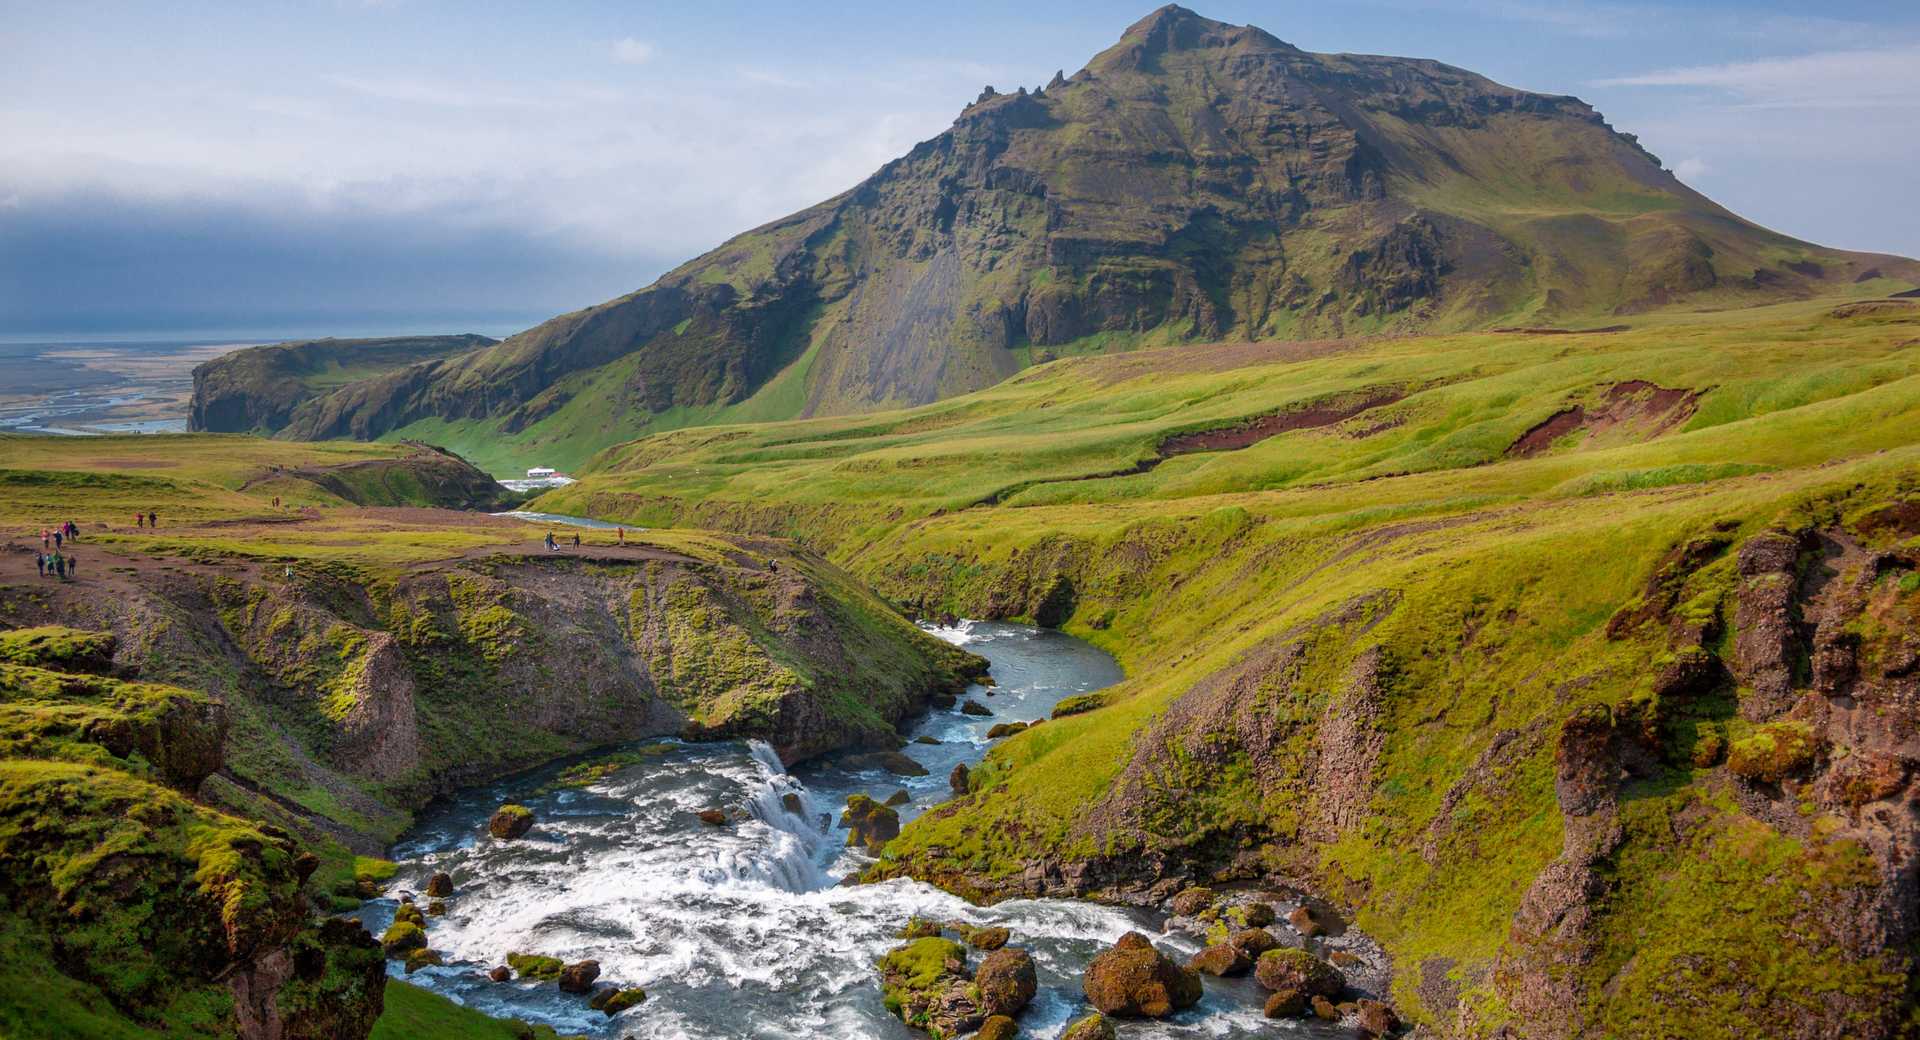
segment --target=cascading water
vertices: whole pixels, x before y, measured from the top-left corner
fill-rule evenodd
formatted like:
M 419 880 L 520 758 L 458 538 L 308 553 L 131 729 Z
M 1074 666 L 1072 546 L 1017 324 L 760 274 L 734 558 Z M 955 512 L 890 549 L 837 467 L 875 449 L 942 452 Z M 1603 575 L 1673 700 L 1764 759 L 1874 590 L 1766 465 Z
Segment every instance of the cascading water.
M 1103 652 L 1058 633 L 1015 625 L 966 623 L 931 632 L 989 657 L 998 686 L 971 693 L 996 713 L 988 719 L 937 710 L 910 733 L 939 741 L 908 746 L 930 775 L 911 779 L 811 764 L 789 773 L 766 744 L 655 742 L 636 763 L 581 789 L 552 785 L 559 768 L 466 792 L 428 813 L 394 851 L 401 867 L 392 891 L 420 893 L 434 871 L 448 871 L 456 884 L 443 916 L 428 918 L 427 936 L 447 965 L 420 969 L 406 978 L 489 1014 L 538 1021 L 597 1038 L 922 1038 L 883 1008 L 873 965 L 909 915 L 1005 926 L 1035 958 L 1040 994 L 1020 1018 L 1023 1036 L 1051 1037 L 1084 1008 L 1078 984 L 1087 960 L 1130 928 L 1158 932 L 1157 919 L 1130 910 L 1067 900 L 1020 900 L 977 908 L 930 886 L 906 880 L 847 887 L 837 881 L 866 862 L 832 823 L 839 808 L 854 791 L 880 798 L 903 788 L 913 800 L 900 809 L 905 818 L 944 799 L 952 765 L 978 762 L 994 722 L 1042 718 L 1059 699 L 1116 682 L 1120 672 Z M 1280 1026 L 1259 1016 L 1261 994 L 1250 980 L 1210 980 L 1203 1004 L 1166 1022 L 1127 1024 L 1126 1037 L 1253 1037 L 1282 1028 L 1299 1035 L 1346 1035 L 1333 1027 L 1305 1021 Z M 611 1020 L 548 982 L 489 983 L 483 973 L 513 951 L 601 961 L 602 981 L 647 989 L 648 1002 Z M 486 839 L 483 824 L 494 807 L 509 799 L 530 806 L 538 822 L 526 838 L 509 843 Z M 1185 957 L 1199 949 L 1196 940 L 1175 933 L 1154 939 L 1171 955 Z M 361 912 L 376 932 L 388 924 L 395 904 L 379 900 Z M 733 817 L 723 827 L 704 824 L 696 814 L 717 807 Z

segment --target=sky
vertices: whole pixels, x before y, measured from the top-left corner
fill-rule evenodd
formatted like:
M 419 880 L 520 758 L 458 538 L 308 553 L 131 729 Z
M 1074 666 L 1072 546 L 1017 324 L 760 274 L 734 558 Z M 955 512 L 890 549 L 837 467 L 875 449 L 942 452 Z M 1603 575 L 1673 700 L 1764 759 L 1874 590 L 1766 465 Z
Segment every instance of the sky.
M 945 126 L 984 87 L 1040 86 L 1058 68 L 1071 74 L 1151 8 L 1150 2 L 904 4 L 448 2 L 421 0 L 137 4 L 0 0 L 0 338 L 234 333 L 299 335 L 474 331 L 502 334 L 633 290 L 732 235 L 840 192 Z M 1832 0 L 1820 6 L 1775 0 L 1539 3 L 1516 0 L 1223 0 L 1188 5 L 1216 20 L 1255 24 L 1304 49 L 1434 57 L 1524 89 L 1579 95 L 1661 157 L 1687 182 L 1749 219 L 1826 245 L 1920 256 L 1920 209 L 1911 198 L 1920 162 L 1920 5 L 1908 0 Z

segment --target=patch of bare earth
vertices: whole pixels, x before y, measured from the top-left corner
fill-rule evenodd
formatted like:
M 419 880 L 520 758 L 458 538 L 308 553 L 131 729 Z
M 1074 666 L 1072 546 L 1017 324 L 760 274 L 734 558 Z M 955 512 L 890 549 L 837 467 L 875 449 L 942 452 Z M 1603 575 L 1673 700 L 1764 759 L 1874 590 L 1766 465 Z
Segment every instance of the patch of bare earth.
M 1692 417 L 1702 392 L 1684 388 L 1665 388 L 1644 380 L 1630 380 L 1607 387 L 1591 405 L 1577 404 L 1556 413 L 1522 434 L 1507 450 L 1507 457 L 1526 458 L 1543 454 L 1564 437 L 1582 431 L 1590 436 L 1623 425 L 1642 427 L 1648 439 L 1667 433 Z
M 1388 388 L 1375 391 L 1361 398 L 1313 404 L 1305 407 L 1271 413 L 1231 426 L 1174 435 L 1161 442 L 1157 450 L 1162 458 L 1197 452 L 1240 450 L 1274 436 L 1293 431 L 1331 426 L 1373 409 L 1397 402 L 1406 396 L 1406 391 L 1398 388 Z

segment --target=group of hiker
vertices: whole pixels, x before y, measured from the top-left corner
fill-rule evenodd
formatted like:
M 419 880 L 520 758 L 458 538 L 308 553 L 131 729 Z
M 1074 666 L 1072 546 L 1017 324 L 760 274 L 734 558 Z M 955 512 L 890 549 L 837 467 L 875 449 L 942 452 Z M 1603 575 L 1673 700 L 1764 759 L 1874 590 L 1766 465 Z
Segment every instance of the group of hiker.
M 158 523 L 157 513 L 150 511 L 144 514 L 137 512 L 133 516 L 136 527 L 149 527 L 157 529 Z
M 548 552 L 560 552 L 560 546 L 553 531 L 549 530 L 544 537 L 544 544 Z M 571 543 L 573 548 L 578 549 L 583 545 L 580 533 L 576 532 L 571 535 Z M 624 527 L 616 527 L 616 544 L 624 547 Z
M 57 577 L 63 581 L 76 576 L 77 559 L 72 554 L 71 544 L 79 538 L 79 527 L 72 521 L 68 521 L 50 529 L 43 528 L 41 532 L 42 550 L 36 557 L 36 566 L 41 577 Z

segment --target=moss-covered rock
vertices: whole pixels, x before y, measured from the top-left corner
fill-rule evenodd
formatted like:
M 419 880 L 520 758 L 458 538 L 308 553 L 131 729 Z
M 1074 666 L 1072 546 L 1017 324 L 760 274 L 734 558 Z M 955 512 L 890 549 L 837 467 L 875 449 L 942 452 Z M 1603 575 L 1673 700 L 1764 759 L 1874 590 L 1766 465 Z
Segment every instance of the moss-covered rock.
M 1244 950 L 1229 943 L 1216 943 L 1206 947 L 1194 955 L 1187 964 L 1190 969 L 1214 976 L 1230 976 L 1244 974 L 1252 965 L 1252 957 Z
M 590 992 L 594 981 L 598 978 L 601 970 L 598 960 L 589 959 L 564 965 L 557 977 L 558 986 L 563 992 L 582 994 Z
M 1775 783 L 1801 773 L 1813 765 L 1820 751 L 1820 743 L 1810 726 L 1803 722 L 1788 720 L 1769 723 L 1759 727 L 1745 737 L 1734 741 L 1727 750 L 1727 768 L 1738 775 L 1757 782 Z
M 983 1022 L 973 1040 L 1011 1040 L 1018 1035 L 1018 1024 L 1013 1018 L 1005 1015 L 992 1015 Z
M 112 670 L 116 640 L 112 633 L 77 629 L 59 625 L 35 627 L 0 631 L 0 661 L 68 672 L 105 673 Z
M 601 1011 L 610 1018 L 644 1002 L 648 998 L 643 988 L 632 987 L 630 988 L 607 988 L 596 992 L 589 1002 L 589 1008 Z
M 940 923 L 934 920 L 916 916 L 911 918 L 896 933 L 896 937 L 903 939 L 916 939 L 941 935 L 943 929 Z
M 1210 908 L 1215 903 L 1216 895 L 1212 889 L 1202 886 L 1194 886 L 1182 890 L 1173 897 L 1170 907 L 1174 914 L 1184 916 L 1195 916 Z
M 989 1015 L 1015 1016 L 1031 1002 L 1037 991 L 1037 978 L 1034 962 L 1026 950 L 1016 947 L 1002 947 L 987 953 L 974 973 L 974 982 L 982 1009 Z
M 409 920 L 396 919 L 381 936 L 381 945 L 388 958 L 405 959 L 411 952 L 426 948 L 429 943 L 422 925 Z
M 847 844 L 864 846 L 871 854 L 878 855 L 887 842 L 898 836 L 900 827 L 898 814 L 893 808 L 880 804 L 865 794 L 854 794 L 849 797 L 840 819 L 840 826 L 849 830 Z
M 543 981 L 553 981 L 558 979 L 566 966 L 561 959 L 549 956 L 514 952 L 508 954 L 506 959 L 508 965 L 518 977 Z
M 532 811 L 525 806 L 508 803 L 499 807 L 489 820 L 488 831 L 493 837 L 504 840 L 512 840 L 524 836 L 532 827 L 534 820 Z
M 1071 1023 L 1061 1035 L 1059 1040 L 1116 1040 L 1116 1030 L 1112 1023 L 1099 1013 L 1086 1016 Z
M 431 877 L 426 887 L 426 894 L 431 897 L 442 898 L 452 895 L 454 890 L 451 875 L 445 872 L 436 872 Z
M 1085 969 L 1083 990 L 1089 1002 L 1103 1014 L 1121 1018 L 1164 1017 L 1198 1002 L 1203 993 L 1199 974 L 1179 965 L 1155 949 L 1146 937 L 1137 932 L 1127 932 L 1111 947 L 1095 956 Z
M 888 952 L 878 961 L 884 1005 L 908 1025 L 927 1030 L 937 1040 L 954 1037 L 977 1028 L 985 1017 L 967 969 L 966 950 L 961 944 L 941 937 L 919 938 Z
M 1277 948 L 1264 953 L 1255 961 L 1255 977 L 1262 986 L 1273 993 L 1267 1006 L 1305 1007 L 1316 997 L 1322 998 L 1336 996 L 1345 986 L 1345 979 L 1335 967 L 1305 950 L 1294 948 Z M 1297 1009 L 1282 1014 L 1299 1014 Z

